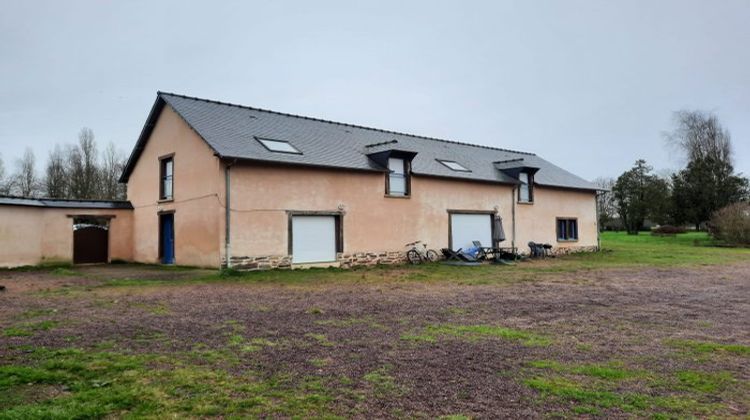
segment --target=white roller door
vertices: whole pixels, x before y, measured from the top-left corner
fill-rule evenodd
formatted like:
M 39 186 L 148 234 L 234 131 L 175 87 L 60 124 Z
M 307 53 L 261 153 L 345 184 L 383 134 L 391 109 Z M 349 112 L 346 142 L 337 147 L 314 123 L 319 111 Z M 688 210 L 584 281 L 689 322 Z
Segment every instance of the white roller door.
M 336 225 L 335 216 L 293 216 L 292 221 L 292 257 L 293 263 L 305 263 L 330 262 L 336 260 Z
M 488 214 L 451 214 L 451 227 L 452 247 L 454 250 L 471 248 L 473 241 L 480 241 L 483 246 L 488 247 L 492 246 L 492 216 Z

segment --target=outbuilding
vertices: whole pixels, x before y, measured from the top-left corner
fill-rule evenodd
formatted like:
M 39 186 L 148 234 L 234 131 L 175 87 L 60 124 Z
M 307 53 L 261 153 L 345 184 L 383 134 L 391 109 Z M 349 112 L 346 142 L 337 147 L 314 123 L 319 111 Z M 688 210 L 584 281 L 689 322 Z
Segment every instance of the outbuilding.
M 132 261 L 132 207 L 128 201 L 105 201 L 83 200 L 40 199 L 0 196 L 0 266 L 5 267 L 61 262 L 88 263 L 106 263 L 115 260 Z

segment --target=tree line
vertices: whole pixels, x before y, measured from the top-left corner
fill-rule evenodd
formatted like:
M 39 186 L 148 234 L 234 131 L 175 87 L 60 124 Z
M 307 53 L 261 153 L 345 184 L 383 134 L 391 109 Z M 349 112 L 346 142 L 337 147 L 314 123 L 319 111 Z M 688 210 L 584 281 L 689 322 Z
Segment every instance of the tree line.
M 615 179 L 601 177 L 595 182 L 605 191 L 599 194 L 598 201 L 600 225 L 606 228 L 617 229 L 621 228 L 634 235 L 644 229 L 647 220 L 655 224 L 681 226 L 691 225 L 701 230 L 717 211 L 735 203 L 746 202 L 750 197 L 749 180 L 734 171 L 731 138 L 729 131 L 721 125 L 716 115 L 700 111 L 680 111 L 675 114 L 675 129 L 664 136 L 668 144 L 680 151 L 685 158 L 686 165 L 675 173 L 665 176 L 657 175 L 645 159 L 638 159 L 633 167 Z
M 97 145 L 93 131 L 85 127 L 80 130 L 77 144 L 57 144 L 49 154 L 43 174 L 39 175 L 36 169 L 36 157 L 31 149 L 27 148 L 23 156 L 15 162 L 15 171 L 7 175 L 4 163 L 0 156 L 0 194 L 28 197 L 38 197 L 79 199 L 124 200 L 126 196 L 125 185 L 117 182 L 126 162 L 126 155 L 111 142 L 100 152 Z

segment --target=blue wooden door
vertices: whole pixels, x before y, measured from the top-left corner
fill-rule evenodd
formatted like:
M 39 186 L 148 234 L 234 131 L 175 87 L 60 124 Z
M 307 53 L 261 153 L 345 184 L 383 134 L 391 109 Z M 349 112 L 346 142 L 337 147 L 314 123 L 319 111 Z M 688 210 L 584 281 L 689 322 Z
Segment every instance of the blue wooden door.
M 163 264 L 174 264 L 174 219 L 172 214 L 165 215 L 162 215 L 161 231 L 162 261 Z

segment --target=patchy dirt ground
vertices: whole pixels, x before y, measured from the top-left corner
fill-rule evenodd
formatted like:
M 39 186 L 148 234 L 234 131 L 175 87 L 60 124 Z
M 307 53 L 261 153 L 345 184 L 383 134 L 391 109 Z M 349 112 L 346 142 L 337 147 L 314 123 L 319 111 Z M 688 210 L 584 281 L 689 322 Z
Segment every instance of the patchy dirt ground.
M 462 416 L 474 418 L 568 416 L 748 416 L 750 410 L 750 263 L 717 267 L 649 269 L 609 269 L 547 275 L 543 279 L 506 284 L 462 285 L 457 282 L 426 283 L 380 282 L 330 284 L 249 282 L 236 279 L 218 282 L 180 282 L 206 273 L 190 271 L 168 271 L 136 266 L 87 267 L 68 272 L 16 272 L 0 274 L 0 281 L 8 290 L 0 295 L 0 365 L 34 366 L 33 350 L 74 348 L 130 354 L 164 355 L 180 360 L 180 366 L 204 366 L 240 377 L 249 373 L 262 378 L 289 378 L 298 382 L 313 379 L 324 385 L 316 391 L 329 397 L 310 414 L 333 414 L 347 417 Z M 110 278 L 175 280 L 173 284 L 150 285 L 145 281 L 108 286 Z M 286 417 L 295 413 L 263 408 L 253 414 Z M 0 409 L 39 402 L 20 398 Z M 172 361 L 162 358 L 153 368 Z M 504 267 L 496 267 L 499 278 Z M 218 416 L 238 413 L 217 412 Z

